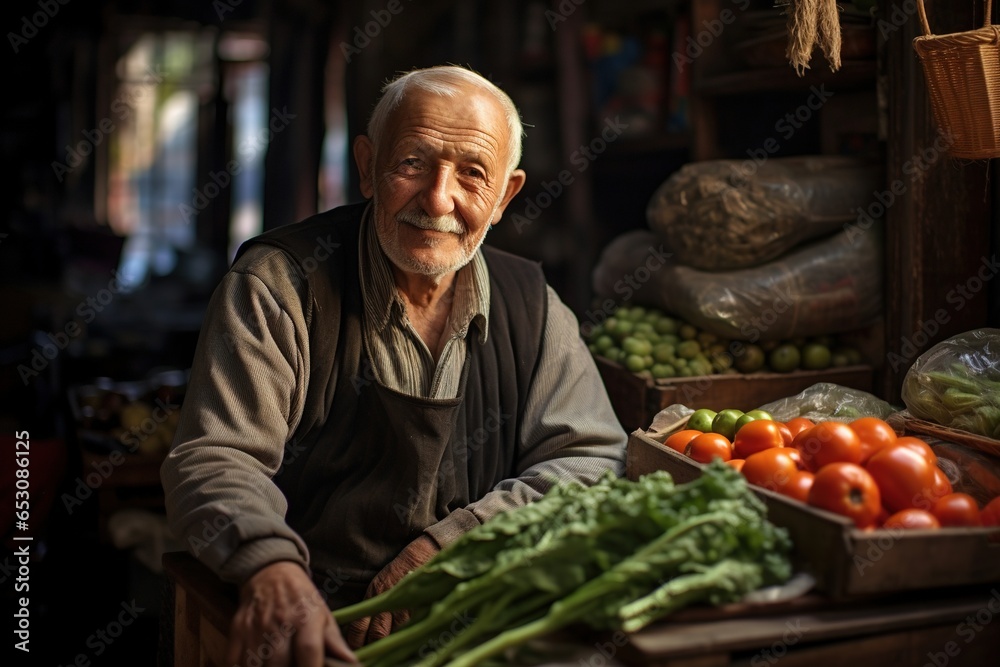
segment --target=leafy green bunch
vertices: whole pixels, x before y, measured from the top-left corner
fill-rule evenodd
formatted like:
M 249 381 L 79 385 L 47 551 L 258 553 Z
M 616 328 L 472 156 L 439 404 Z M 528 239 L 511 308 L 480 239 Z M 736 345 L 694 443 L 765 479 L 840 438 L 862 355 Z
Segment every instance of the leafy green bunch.
M 459 667 L 477 665 L 527 641 L 575 623 L 633 632 L 681 607 L 698 602 L 717 604 L 732 601 L 763 585 L 784 582 L 792 572 L 787 557 L 790 545 L 786 532 L 766 522 L 764 505 L 749 490 L 742 476 L 721 462 L 707 466 L 701 477 L 685 485 L 675 485 L 667 472 L 655 472 L 634 482 L 608 475 L 590 488 L 575 483 L 555 487 L 537 502 L 505 513 L 472 530 L 382 595 L 333 612 L 339 624 L 384 611 L 411 609 L 411 622 L 396 632 L 356 652 L 367 666 L 415 664 L 425 667 L 440 665 Z M 475 619 L 442 646 L 439 640 L 461 615 Z

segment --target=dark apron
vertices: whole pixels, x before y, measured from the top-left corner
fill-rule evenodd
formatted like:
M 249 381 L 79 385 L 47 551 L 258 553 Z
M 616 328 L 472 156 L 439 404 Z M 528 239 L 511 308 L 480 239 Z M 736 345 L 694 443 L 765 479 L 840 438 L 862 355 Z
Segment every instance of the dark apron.
M 459 392 L 454 400 L 437 400 L 407 396 L 377 384 L 364 357 L 361 328 L 362 300 L 357 278 L 358 224 L 364 207 L 353 205 L 325 213 L 303 222 L 279 228 L 244 244 L 265 243 L 283 249 L 303 267 L 311 298 L 305 305 L 309 337 L 310 381 L 299 427 L 285 451 L 302 452 L 286 459 L 275 481 L 289 501 L 285 519 L 309 546 L 312 577 L 332 608 L 360 601 L 374 575 L 425 529 L 484 496 L 502 481 L 519 474 L 520 419 L 541 351 L 547 301 L 544 277 L 535 263 L 483 246 L 491 280 L 490 333 L 484 345 L 470 329 Z M 340 244 L 322 263 L 308 261 L 315 252 L 318 237 Z
M 338 574 L 339 590 L 330 595 L 330 602 L 341 605 L 362 599 L 371 579 L 427 527 L 445 518 L 453 511 L 469 504 L 466 462 L 460 453 L 455 432 L 468 370 L 463 373 L 458 398 L 446 400 L 424 399 L 405 395 L 373 382 L 362 387 L 358 402 L 358 420 L 369 427 L 357 430 L 347 451 L 354 474 L 340 481 L 329 497 L 329 502 L 338 508 L 338 512 L 323 522 L 323 530 L 343 538 L 344 549 L 325 555 L 324 572 L 316 572 L 321 579 L 327 568 Z M 358 563 L 373 563 L 375 567 L 364 567 Z

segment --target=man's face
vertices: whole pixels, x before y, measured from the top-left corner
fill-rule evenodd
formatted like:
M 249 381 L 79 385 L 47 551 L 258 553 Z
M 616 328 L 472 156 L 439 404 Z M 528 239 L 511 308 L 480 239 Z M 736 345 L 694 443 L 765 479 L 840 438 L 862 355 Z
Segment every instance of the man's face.
M 362 177 L 362 193 L 373 198 L 375 227 L 382 249 L 397 267 L 406 272 L 439 277 L 454 272 L 469 262 L 480 246 L 490 225 L 497 221 L 510 198 L 520 189 L 525 175 L 519 170 L 507 178 L 508 130 L 504 113 L 498 102 L 489 94 L 470 87 L 467 93 L 449 99 L 420 90 L 409 91 L 398 109 L 390 115 L 370 170 L 361 164 L 370 161 L 371 142 L 359 141 L 355 148 Z

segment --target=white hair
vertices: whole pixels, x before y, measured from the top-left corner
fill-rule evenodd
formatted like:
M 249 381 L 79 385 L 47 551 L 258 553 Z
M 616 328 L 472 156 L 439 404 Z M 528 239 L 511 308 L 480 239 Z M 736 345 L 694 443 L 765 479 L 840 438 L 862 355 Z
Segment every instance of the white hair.
M 520 161 L 522 149 L 523 126 L 517 109 L 510 97 L 502 90 L 480 74 L 462 67 L 448 65 L 415 70 L 400 75 L 386 84 L 382 90 L 382 94 L 373 111 L 367 127 L 367 134 L 377 149 L 390 113 L 399 106 L 410 86 L 438 95 L 452 98 L 461 95 L 463 91 L 459 88 L 459 84 L 470 84 L 488 92 L 499 102 L 504 111 L 508 127 L 508 152 L 507 177 L 516 169 Z

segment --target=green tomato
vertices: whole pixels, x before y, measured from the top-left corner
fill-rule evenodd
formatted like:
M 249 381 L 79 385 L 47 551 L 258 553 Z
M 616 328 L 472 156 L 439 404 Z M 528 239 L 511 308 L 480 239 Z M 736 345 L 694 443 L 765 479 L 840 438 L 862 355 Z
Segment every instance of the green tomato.
M 625 366 L 632 372 L 638 372 L 644 370 L 646 367 L 646 363 L 644 358 L 637 354 L 627 354 L 625 361 Z
M 756 410 L 752 410 L 747 412 L 737 420 L 735 431 L 738 433 L 741 428 L 747 423 L 758 420 L 764 420 L 773 421 L 773 417 L 768 412 L 758 409 Z
M 735 435 L 737 422 L 744 414 L 741 410 L 733 409 L 726 409 L 719 412 L 714 419 L 711 428 L 712 432 L 720 434 L 732 441 Z
M 687 423 L 687 428 L 704 432 L 711 432 L 713 421 L 718 414 L 714 411 L 706 408 L 702 408 L 695 411 L 690 417 Z
M 678 373 L 670 363 L 657 363 L 652 366 L 651 370 L 653 377 L 659 379 L 675 377 Z
M 622 347 L 627 354 L 634 355 L 643 356 L 651 354 L 653 350 L 653 346 L 651 342 L 634 336 L 626 337 L 622 342 Z
M 675 356 L 675 350 L 674 346 L 668 343 L 659 343 L 653 347 L 653 355 L 655 360 L 659 363 L 667 363 L 672 362 Z
M 679 328 L 677 321 L 670 317 L 665 316 L 658 318 L 654 325 L 654 327 L 659 334 L 663 335 L 672 334 L 676 334 Z

